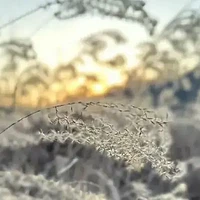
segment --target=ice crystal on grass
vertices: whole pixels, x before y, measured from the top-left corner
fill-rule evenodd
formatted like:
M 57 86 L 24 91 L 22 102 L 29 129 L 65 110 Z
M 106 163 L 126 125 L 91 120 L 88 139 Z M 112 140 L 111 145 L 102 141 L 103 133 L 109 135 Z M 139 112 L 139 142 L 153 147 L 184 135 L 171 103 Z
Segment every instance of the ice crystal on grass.
M 38 132 L 42 140 L 51 141 L 57 140 L 63 143 L 68 139 L 86 146 L 94 146 L 99 152 L 104 153 L 108 156 L 120 160 L 124 160 L 131 169 L 139 169 L 147 163 L 151 163 L 151 166 L 157 170 L 162 175 L 170 177 L 176 172 L 176 168 L 173 162 L 169 161 L 166 155 L 167 149 L 158 145 L 153 133 L 159 134 L 164 138 L 167 133 L 165 129 L 167 122 L 161 118 L 158 117 L 154 112 L 144 108 L 141 108 L 131 105 L 97 102 L 78 102 L 74 103 L 70 103 L 49 108 L 37 111 L 34 114 L 43 113 L 43 117 L 49 120 L 49 130 L 44 130 L 40 129 Z M 34 113 L 28 115 L 30 118 Z

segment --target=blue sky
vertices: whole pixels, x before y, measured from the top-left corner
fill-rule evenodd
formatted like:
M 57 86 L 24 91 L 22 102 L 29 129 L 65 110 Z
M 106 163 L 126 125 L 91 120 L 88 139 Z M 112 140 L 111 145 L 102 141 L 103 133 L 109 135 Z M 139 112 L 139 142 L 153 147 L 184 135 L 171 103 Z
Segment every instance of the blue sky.
M 118 20 L 102 20 L 98 18 L 85 18 L 66 21 L 59 21 L 53 18 L 52 15 L 54 8 L 47 10 L 42 10 L 31 16 L 19 21 L 13 25 L 8 27 L 4 29 L 0 32 L 0 41 L 13 37 L 31 37 L 31 41 L 32 40 L 39 57 L 42 61 L 48 64 L 57 63 L 58 51 L 65 55 L 69 55 L 72 54 L 71 48 L 72 50 L 74 48 L 74 44 L 78 41 L 80 37 L 84 37 L 89 33 L 99 30 L 103 28 L 119 28 L 130 40 L 134 45 L 141 41 L 147 38 L 147 36 L 143 28 L 138 25 L 134 25 L 129 23 L 121 22 L 116 21 Z M 189 0 L 147 0 L 146 8 L 150 14 L 159 20 L 159 31 Z M 10 20 L 38 6 L 47 2 L 47 0 L 0 0 L 0 26 Z M 43 27 L 40 29 L 38 28 Z

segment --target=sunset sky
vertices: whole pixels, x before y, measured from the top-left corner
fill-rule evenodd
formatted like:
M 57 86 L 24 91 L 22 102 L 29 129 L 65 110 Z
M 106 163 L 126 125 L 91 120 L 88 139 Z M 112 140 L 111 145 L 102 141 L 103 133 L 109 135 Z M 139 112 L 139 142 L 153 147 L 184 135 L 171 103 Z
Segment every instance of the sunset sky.
M 10 26 L 0 31 L 0 42 L 13 37 L 30 37 L 41 61 L 50 65 L 56 65 L 59 59 L 63 59 L 67 56 L 73 55 L 74 44 L 78 41 L 80 37 L 85 37 L 89 33 L 106 28 L 119 28 L 130 40 L 134 45 L 148 37 L 147 36 L 144 29 L 138 25 L 124 22 L 120 22 L 116 20 L 103 20 L 99 18 L 89 17 L 82 18 L 65 21 L 59 21 L 53 18 L 52 14 L 54 13 L 56 7 L 46 10 L 41 10 L 35 14 L 25 18 Z M 158 30 L 160 30 L 189 0 L 148 0 L 146 7 L 150 15 L 160 20 Z M 47 0 L 0 0 L 0 26 L 10 20 L 38 6 L 47 2 Z

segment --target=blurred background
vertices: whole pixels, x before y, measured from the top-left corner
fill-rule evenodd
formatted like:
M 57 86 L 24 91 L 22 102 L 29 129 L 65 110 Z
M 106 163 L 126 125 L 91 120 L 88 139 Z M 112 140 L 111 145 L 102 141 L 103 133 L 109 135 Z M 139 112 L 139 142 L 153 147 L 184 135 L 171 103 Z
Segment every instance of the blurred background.
M 103 98 L 117 95 L 120 98 L 130 99 L 141 104 L 142 95 L 147 92 L 152 99 L 148 102 L 148 97 L 145 98 L 145 105 L 154 106 L 160 104 L 157 97 L 161 90 L 171 94 L 171 98 L 161 102 L 169 105 L 176 97 L 177 89 L 174 85 L 176 80 L 187 76 L 188 73 L 197 68 L 199 61 L 199 34 L 199 1 L 189 1 L 183 0 L 171 1 L 163 1 L 149 0 L 145 2 L 141 1 L 132 1 L 132 6 L 126 10 L 126 1 L 77 1 L 54 1 L 50 2 L 40 0 L 30 1 L 20 0 L 16 2 L 10 0 L 1 2 L 0 11 L 1 15 L 0 22 L 0 50 L 1 64 L 0 83 L 1 107 L 26 107 L 30 108 L 43 107 L 60 103 L 83 99 Z M 154 87 L 162 83 L 161 89 L 155 91 Z M 183 93 L 181 98 L 185 99 L 186 93 Z M 190 98 L 193 101 L 197 93 Z M 168 88 L 169 82 L 173 87 Z M 177 100 L 182 101 L 179 95 Z M 183 89 L 182 83 L 179 88 Z M 136 101 L 136 97 L 140 100 Z

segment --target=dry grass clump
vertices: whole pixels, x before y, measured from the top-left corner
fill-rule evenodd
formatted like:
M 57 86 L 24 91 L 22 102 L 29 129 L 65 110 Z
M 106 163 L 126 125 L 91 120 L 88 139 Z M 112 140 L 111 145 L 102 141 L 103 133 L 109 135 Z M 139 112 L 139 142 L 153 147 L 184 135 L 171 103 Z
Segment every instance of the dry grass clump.
M 42 175 L 37 176 L 28 174 L 24 174 L 20 172 L 16 171 L 0 171 L 0 192 L 1 200 L 19 200 L 17 199 L 29 200 L 43 199 L 54 200 L 104 200 L 106 199 L 104 195 L 103 194 L 95 195 L 91 193 L 81 191 L 79 188 L 74 188 L 69 185 L 62 182 L 57 182 L 50 180 L 45 179 Z
M 144 164 L 149 163 L 162 175 L 169 177 L 171 177 L 176 170 L 174 163 L 168 160 L 166 156 L 167 148 L 158 144 L 158 141 L 166 139 L 166 133 L 165 129 L 167 122 L 157 117 L 155 113 L 144 108 L 141 108 L 130 105 L 96 102 L 76 102 L 52 107 L 34 112 L 23 118 L 17 121 L 18 125 L 22 120 L 32 117 L 30 116 L 40 117 L 36 115 L 43 113 L 42 116 L 48 120 L 51 128 L 49 130 L 37 129 L 40 136 L 39 140 L 54 141 L 56 140 L 63 143 L 68 139 L 86 146 L 94 146 L 98 151 L 103 153 L 110 157 L 120 160 L 125 160 L 130 168 L 139 170 Z M 15 123 L 10 126 L 13 126 Z

